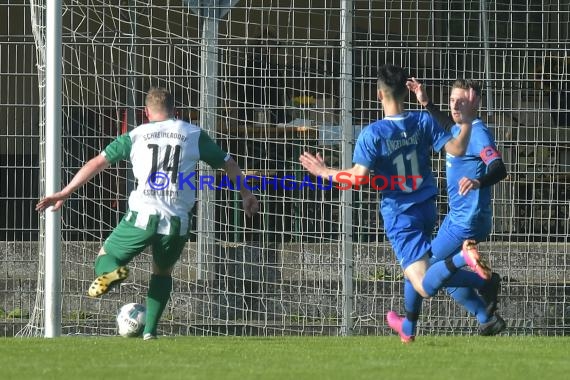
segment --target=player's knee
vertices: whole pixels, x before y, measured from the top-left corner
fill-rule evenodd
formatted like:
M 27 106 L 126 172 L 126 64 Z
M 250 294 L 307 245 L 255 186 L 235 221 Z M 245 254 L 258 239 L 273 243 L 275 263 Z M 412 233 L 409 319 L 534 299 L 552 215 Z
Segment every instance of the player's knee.
M 429 298 L 433 296 L 434 295 L 431 295 L 427 292 L 426 291 L 420 283 L 420 285 L 414 284 L 414 288 L 418 293 L 419 294 L 424 298 Z
M 412 285 L 415 290 L 421 297 L 425 298 L 429 298 L 432 296 L 424 289 L 423 285 L 423 281 L 418 278 L 419 277 L 414 277 L 414 279 L 409 279 L 412 284 Z
M 422 292 L 417 291 L 422 295 L 422 297 L 427 299 L 432 297 L 435 296 L 438 290 L 432 287 L 431 283 L 425 281 L 425 279 L 423 280 L 421 288 L 422 288 Z

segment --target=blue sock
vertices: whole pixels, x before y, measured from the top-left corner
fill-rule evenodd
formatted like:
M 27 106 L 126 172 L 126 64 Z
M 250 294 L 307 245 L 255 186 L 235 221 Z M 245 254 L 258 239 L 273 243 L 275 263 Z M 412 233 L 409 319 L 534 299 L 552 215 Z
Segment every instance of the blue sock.
M 476 292 L 472 288 L 462 287 L 457 288 L 447 288 L 448 294 L 457 302 L 461 305 L 470 313 L 475 316 L 480 324 L 485 323 L 489 321 L 489 315 L 487 314 L 486 305 Z
M 465 287 L 474 288 L 480 290 L 485 286 L 486 282 L 480 276 L 473 272 L 461 269 L 459 269 L 449 278 L 445 282 L 444 286 L 449 287 Z
M 453 261 L 450 259 L 446 259 L 446 260 L 433 263 L 427 270 L 423 279 L 422 284 L 423 288 L 430 297 L 435 295 L 439 289 L 443 287 L 445 282 L 456 272 L 458 267 L 454 265 Z
M 423 298 L 414 288 L 410 281 L 407 279 L 405 279 L 404 286 L 404 304 L 406 313 L 405 318 L 403 321 L 402 328 L 403 333 L 409 336 L 416 335 L 417 321 L 420 315 Z
M 453 256 L 452 257 L 453 264 L 458 268 L 460 268 L 466 265 L 465 259 L 464 258 L 461 252 L 459 253 L 458 253 Z

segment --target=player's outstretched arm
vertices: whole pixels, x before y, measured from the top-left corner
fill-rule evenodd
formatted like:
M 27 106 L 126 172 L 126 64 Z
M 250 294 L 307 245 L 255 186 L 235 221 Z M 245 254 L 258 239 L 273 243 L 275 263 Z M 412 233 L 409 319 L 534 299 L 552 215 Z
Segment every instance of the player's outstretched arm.
M 337 169 L 328 168 L 325 163 L 324 159 L 318 152 L 317 155 L 313 155 L 307 152 L 305 152 L 298 158 L 304 168 L 313 175 L 326 179 L 331 178 L 333 182 L 340 183 L 340 182 L 345 183 L 351 182 L 354 185 L 363 184 L 362 178 L 369 176 L 369 169 L 363 165 L 355 164 L 352 168 L 339 170 Z
M 51 211 L 56 211 L 60 209 L 66 199 L 77 189 L 86 183 L 96 175 L 107 168 L 109 164 L 104 155 L 100 154 L 86 163 L 76 174 L 71 181 L 65 188 L 58 192 L 47 196 L 39 201 L 36 206 L 36 211 L 42 212 L 49 207 L 54 206 Z
M 240 194 L 242 198 L 242 204 L 245 214 L 250 217 L 257 213 L 259 208 L 258 201 L 254 194 L 248 189 L 244 186 L 239 186 L 240 190 Z M 234 159 L 230 157 L 224 164 L 224 169 L 228 176 L 234 184 L 238 184 L 238 178 L 244 178 L 245 176 L 237 163 Z

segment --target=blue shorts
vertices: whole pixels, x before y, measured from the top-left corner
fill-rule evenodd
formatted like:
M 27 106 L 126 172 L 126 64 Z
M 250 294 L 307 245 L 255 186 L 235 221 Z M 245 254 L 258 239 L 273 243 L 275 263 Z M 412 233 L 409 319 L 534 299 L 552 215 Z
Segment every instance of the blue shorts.
M 391 243 L 398 261 L 402 268 L 405 269 L 411 264 L 421 259 L 424 255 L 430 251 L 431 238 L 435 225 L 437 217 L 436 200 L 432 198 L 421 203 L 415 205 L 400 214 L 384 217 L 384 224 L 387 236 Z
M 477 228 L 463 226 L 454 223 L 448 215 L 445 218 L 437 233 L 437 235 L 432 242 L 432 257 L 431 261 L 434 262 L 446 259 L 448 257 L 460 252 L 462 248 L 463 241 L 467 239 L 472 239 L 478 242 L 485 240 L 490 234 L 492 227 L 492 222 L 490 218 L 480 223 Z

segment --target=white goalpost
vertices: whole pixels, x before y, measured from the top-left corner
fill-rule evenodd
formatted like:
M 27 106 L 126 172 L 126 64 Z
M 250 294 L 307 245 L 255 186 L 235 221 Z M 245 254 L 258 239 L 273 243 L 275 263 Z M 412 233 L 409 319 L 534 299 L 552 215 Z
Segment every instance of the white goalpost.
M 61 62 L 62 42 L 61 38 L 62 28 L 62 16 L 61 1 L 50 1 L 46 9 L 46 55 L 46 66 L 45 115 L 45 188 L 46 194 L 53 194 L 61 189 L 61 89 L 62 85 Z M 45 336 L 49 338 L 56 337 L 61 334 L 61 282 L 62 278 L 61 271 L 61 211 L 45 213 Z
M 278 0 L 176 1 L 30 0 L 26 8 L 33 37 L 38 81 L 37 105 L 39 150 L 40 196 L 60 190 L 86 161 L 95 156 L 113 139 L 144 121 L 142 106 L 149 86 L 167 87 L 175 97 L 179 117 L 199 125 L 234 157 L 248 175 L 262 206 L 258 217 L 245 218 L 236 191 L 223 186 L 198 192 L 190 239 L 173 274 L 174 288 L 158 330 L 160 335 L 390 335 L 384 320 L 387 310 L 403 310 L 402 274 L 386 238 L 378 207 L 378 194 L 371 188 L 349 191 L 303 187 L 306 174 L 297 159 L 303 151 L 320 152 L 332 167 L 351 167 L 354 142 L 362 128 L 383 115 L 376 98 L 376 68 L 388 61 L 402 66 L 426 84 L 434 102 L 447 111 L 450 84 L 458 76 L 480 80 L 485 94 L 481 114 L 494 133 L 510 175 L 494 189 L 494 229 L 489 241 L 480 248 L 504 279 L 499 308 L 511 334 L 567 335 L 570 331 L 569 286 L 570 210 L 570 57 L 565 45 L 570 38 L 570 6 L 549 0 L 530 2 L 503 1 L 466 4 L 449 1 Z M 151 271 L 151 251 L 145 251 L 130 264 L 130 278 L 100 299 L 88 298 L 87 289 L 94 277 L 93 264 L 100 246 L 125 213 L 133 178 L 126 163 L 120 163 L 98 176 L 71 197 L 60 213 L 46 213 L 38 227 L 39 238 L 20 238 L 8 227 L 0 226 L 0 263 L 13 268 L 14 256 L 33 257 L 20 263 L 34 288 L 24 297 L 11 290 L 0 296 L 0 307 L 7 311 L 18 308 L 30 311 L 16 332 L 21 336 L 116 335 L 114 318 L 122 305 L 132 302 L 144 303 Z M 419 334 L 476 334 L 477 323 L 443 293 L 424 303 Z M 436 154 L 432 159 L 439 186 L 438 206 L 441 220 L 447 211 L 444 159 Z M 221 174 L 201 165 L 198 172 L 220 180 Z M 410 98 L 408 108 L 419 108 Z

